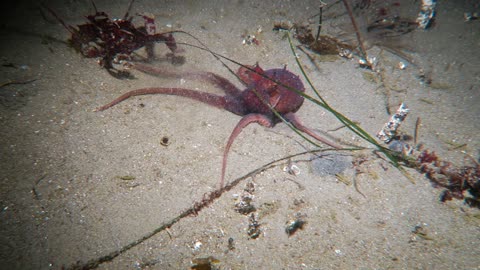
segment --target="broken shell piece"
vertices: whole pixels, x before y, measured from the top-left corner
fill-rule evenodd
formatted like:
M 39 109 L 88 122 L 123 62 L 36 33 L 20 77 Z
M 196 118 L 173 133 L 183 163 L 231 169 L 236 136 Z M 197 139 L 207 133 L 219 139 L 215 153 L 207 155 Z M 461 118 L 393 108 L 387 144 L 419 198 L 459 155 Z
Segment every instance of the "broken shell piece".
M 198 241 L 196 241 L 193 246 L 193 250 L 195 251 L 199 251 L 202 245 L 202 242 Z
M 403 62 L 399 62 L 397 65 L 397 66 L 400 70 L 404 70 L 407 66 L 407 64 Z
M 242 44 L 245 45 L 250 45 L 252 44 L 259 45 L 259 41 L 257 40 L 255 35 L 245 35 L 247 36 L 243 39 Z
M 299 167 L 294 164 L 293 165 L 290 161 L 283 169 L 283 171 L 295 176 L 299 175 L 300 174 L 300 170 Z
M 359 62 L 360 67 L 374 70 L 376 65 L 377 61 L 376 57 L 367 57 L 367 59 L 360 58 L 358 62 Z
M 351 50 L 347 49 L 343 49 L 339 52 L 339 56 L 342 57 L 346 58 L 347 59 L 352 59 L 353 57 L 353 52 L 352 54 Z

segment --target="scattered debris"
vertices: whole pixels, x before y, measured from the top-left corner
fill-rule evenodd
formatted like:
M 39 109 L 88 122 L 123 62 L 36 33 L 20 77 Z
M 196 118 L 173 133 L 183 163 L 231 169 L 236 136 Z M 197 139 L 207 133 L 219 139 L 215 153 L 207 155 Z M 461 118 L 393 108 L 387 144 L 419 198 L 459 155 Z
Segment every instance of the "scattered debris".
M 315 36 L 313 35 L 312 30 L 308 25 L 300 24 L 293 23 L 289 21 L 278 21 L 274 23 L 273 31 L 291 31 L 293 30 L 295 38 L 304 46 L 308 49 L 320 55 L 334 55 L 347 56 L 351 54 L 345 52 L 352 52 L 355 48 L 355 46 L 350 45 L 339 40 L 333 37 L 325 35 L 320 35 L 321 30 L 322 26 L 322 12 L 324 7 L 328 5 L 320 1 L 319 10 L 319 18 L 317 31 Z M 302 51 L 308 55 L 302 48 L 301 46 L 298 46 Z M 308 56 L 310 57 L 312 61 L 312 57 Z
M 436 0 L 422 0 L 421 8 L 417 18 L 416 21 L 418 25 L 418 28 L 423 29 L 427 29 L 431 27 L 433 23 L 435 16 L 435 14 Z
M 397 66 L 398 69 L 402 70 L 406 69 L 407 65 L 406 63 L 401 61 L 401 62 L 398 63 Z
M 318 27 L 315 35 L 312 33 L 311 22 L 305 24 L 293 23 L 289 21 L 278 21 L 274 23 L 273 31 L 292 31 L 295 38 L 302 44 L 296 47 L 305 53 L 312 63 L 318 68 L 312 56 L 303 49 L 303 47 L 321 56 L 340 56 L 350 60 L 356 55 L 359 59 L 359 65 L 363 68 L 376 71 L 377 58 L 367 56 L 367 49 L 372 46 L 377 46 L 413 64 L 413 60 L 403 50 L 411 50 L 408 46 L 402 44 L 400 37 L 413 31 L 418 28 L 418 23 L 412 19 L 400 17 L 397 12 L 390 12 L 385 3 L 380 1 L 374 4 L 375 1 L 361 1 L 362 5 L 356 5 L 352 8 L 347 0 L 343 0 L 344 4 L 356 37 L 356 42 L 345 42 L 340 40 L 335 37 L 320 34 L 322 26 L 322 9 L 328 5 L 322 2 L 320 4 L 320 12 L 314 15 L 319 17 Z M 359 9 L 363 13 L 361 17 L 365 17 L 368 24 L 357 23 L 356 18 L 358 14 L 355 17 L 353 11 L 354 9 L 357 13 Z M 396 3 L 391 6 L 399 6 L 401 3 Z
M 288 174 L 296 176 L 300 174 L 300 170 L 297 165 L 293 164 L 293 163 L 290 158 L 285 167 L 284 166 L 283 171 L 288 173 Z
M 198 252 L 203 244 L 202 242 L 197 240 L 193 245 L 192 249 L 194 250 L 192 251 Z
M 426 71 L 423 69 L 419 69 L 419 72 L 418 77 L 421 83 L 429 86 L 432 82 L 432 72 L 430 71 Z
M 132 189 L 136 187 L 140 186 L 140 183 L 133 181 L 137 178 L 134 176 L 129 175 L 126 175 L 122 176 L 116 176 L 114 177 L 121 180 L 123 180 L 117 183 L 120 187 Z
M 283 21 L 278 21 L 274 22 L 273 32 L 274 31 L 289 31 L 293 29 L 294 25 L 291 21 L 287 20 L 281 20 Z
M 339 52 L 339 56 L 347 59 L 352 59 L 353 57 L 353 52 L 349 49 L 344 49 Z
M 256 209 L 256 208 L 252 203 L 254 197 L 253 193 L 255 190 L 254 182 L 248 181 L 245 188 L 243 191 L 241 196 L 240 197 L 240 201 L 235 204 L 235 211 L 244 215 L 247 215 L 257 210 Z
M 285 231 L 286 232 L 288 236 L 292 236 L 298 229 L 303 229 L 303 228 L 306 223 L 307 222 L 303 219 L 307 216 L 300 213 L 296 213 L 294 218 L 286 222 L 286 226 L 287 224 Z
M 141 261 L 137 261 L 134 263 L 135 269 L 149 269 L 153 267 L 157 264 L 161 262 L 161 260 L 157 259 L 153 259 L 149 260 L 146 258 L 142 258 L 142 260 Z
M 7 82 L 1 83 L 0 84 L 0 88 L 2 88 L 9 85 L 16 84 L 26 84 L 31 83 L 37 80 L 36 78 L 32 78 L 32 79 L 13 80 L 8 80 Z
M 376 135 L 379 139 L 387 144 L 391 142 L 395 137 L 397 133 L 397 130 L 402 122 L 403 122 L 408 114 L 409 110 L 404 103 L 402 103 L 394 115 L 391 116 L 389 120 L 380 131 Z
M 414 148 L 408 143 L 404 140 L 400 139 L 394 139 L 389 143 L 388 148 L 393 151 L 401 154 L 406 157 L 411 155 L 413 152 Z
M 232 251 L 233 250 L 235 249 L 234 240 L 231 236 L 228 240 L 228 250 Z
M 293 28 L 295 31 L 294 37 L 297 38 L 300 43 L 310 50 L 318 54 L 323 55 L 344 55 L 346 51 L 347 53 L 352 51 L 356 48 L 335 38 L 325 35 L 320 35 L 317 40 L 313 35 L 312 31 L 313 30 L 307 27 L 309 26 L 294 24 Z
M 400 17 L 396 14 L 392 14 L 387 16 L 388 15 L 381 16 L 372 23 L 367 25 L 366 30 L 369 33 L 373 33 L 375 36 L 384 38 L 393 37 L 397 37 L 411 32 L 415 30 L 418 26 L 416 22 L 410 19 Z
M 202 258 L 196 258 L 192 259 L 191 263 L 192 265 L 190 269 L 193 270 L 209 270 L 220 269 L 214 265 L 220 263 L 220 261 L 212 256 L 208 256 L 210 257 Z
M 406 117 L 409 111 L 406 106 L 402 103 L 397 111 L 385 125 L 381 131 L 376 134 L 378 138 L 387 144 L 391 142 L 389 148 L 398 154 L 399 159 L 408 167 L 413 168 L 424 174 L 436 187 L 441 187 L 446 189 L 439 198 L 443 202 L 454 199 L 464 199 L 466 204 L 472 207 L 476 207 L 480 208 L 480 165 L 474 158 L 470 158 L 474 164 L 470 166 L 457 167 L 451 162 L 441 160 L 434 152 L 422 149 L 423 145 L 416 145 L 418 134 L 418 127 L 421 119 L 417 118 L 414 139 L 415 147 L 411 146 L 402 139 L 398 140 L 396 135 L 398 127 Z M 465 196 L 465 191 L 468 191 L 469 196 Z
M 242 43 L 244 45 L 250 45 L 252 44 L 259 45 L 259 42 L 255 35 L 246 35 L 243 40 Z
M 261 233 L 260 224 L 259 224 L 255 214 L 253 213 L 251 213 L 249 217 L 249 221 L 247 233 L 248 235 L 251 239 L 255 239 L 259 237 Z
M 476 20 L 480 19 L 479 14 L 476 12 L 470 13 L 472 12 L 468 12 L 464 13 L 464 18 L 465 22 Z
M 254 197 L 253 192 L 255 191 L 255 187 L 253 181 L 248 181 L 240 197 L 240 201 L 235 204 L 235 211 L 241 214 L 245 215 L 249 215 L 249 222 L 247 230 L 247 234 L 251 239 L 255 239 L 259 237 L 261 232 L 260 228 L 260 224 L 258 222 L 258 215 L 255 213 L 257 209 L 252 203 Z M 233 244 L 233 239 L 231 240 L 232 244 Z M 230 239 L 229 241 L 229 247 L 230 245 Z
M 48 10 L 72 35 L 68 41 L 71 46 L 85 57 L 90 58 L 99 58 L 99 64 L 115 76 L 125 77 L 128 72 L 124 71 L 116 71 L 113 67 L 113 62 L 117 63 L 121 60 L 128 59 L 133 52 L 143 47 L 147 50 L 148 58 L 154 58 L 153 51 L 155 42 L 160 42 L 165 43 L 172 53 L 181 52 L 178 48 L 175 40 L 171 32 L 165 33 L 155 33 L 155 25 L 154 18 L 144 14 L 140 15 L 144 20 L 144 26 L 137 27 L 132 23 L 133 17 L 129 15 L 133 0 L 131 1 L 123 19 L 112 19 L 104 12 L 99 12 L 92 0 L 92 3 L 95 10 L 95 14 L 86 16 L 88 22 L 75 27 L 68 25 L 51 9 L 43 4 L 43 7 Z
M 354 9 L 356 13 L 355 18 L 362 18 L 356 27 L 357 23 L 352 16 L 352 26 L 357 36 L 358 52 L 360 57 L 366 65 L 365 67 L 369 68 L 368 64 L 372 63 L 367 55 L 361 52 L 363 50 L 375 46 L 395 55 L 414 65 L 413 61 L 407 52 L 412 52 L 412 48 L 402 36 L 410 33 L 418 29 L 418 25 L 415 19 L 407 18 L 400 16 L 401 12 L 399 8 L 404 3 L 400 2 L 388 3 L 384 1 L 361 1 L 367 3 L 361 6 L 356 5 Z M 362 41 L 365 44 L 362 50 Z
M 360 67 L 363 68 L 371 70 L 375 70 L 375 68 L 378 62 L 376 57 L 373 57 L 367 56 L 367 59 L 360 58 L 358 61 Z
M 122 176 L 116 176 L 116 178 L 126 181 L 135 180 L 136 178 L 135 176 L 129 175 L 126 175 Z
M 371 171 L 367 168 L 366 170 L 362 168 L 362 164 L 363 164 L 369 161 L 368 157 L 364 155 L 359 155 L 352 161 L 353 169 L 354 167 L 353 183 L 355 190 L 365 198 L 367 198 L 365 194 L 359 190 L 358 181 L 357 175 L 367 172 L 370 176 L 371 175 Z M 374 176 L 371 177 L 374 178 Z
M 359 59 L 364 61 L 364 68 L 368 68 L 370 63 L 371 63 L 366 51 L 365 44 L 364 46 L 363 38 L 360 32 L 349 3 L 347 0 L 343 0 L 344 5 L 351 20 L 352 25 L 353 27 L 358 41 L 358 45 L 361 58 L 362 59 Z M 370 69 L 374 69 L 371 66 L 370 67 Z
M 419 136 L 419 132 L 421 123 L 421 118 L 419 117 L 417 117 L 415 124 L 414 134 L 413 139 L 413 145 L 417 145 Z
M 262 27 L 259 26 L 256 31 L 255 34 L 250 34 L 246 33 L 241 36 L 243 37 L 242 44 L 245 45 L 252 45 L 252 44 L 256 45 L 260 45 L 260 41 L 257 38 L 258 35 L 262 33 Z
M 441 160 L 436 156 L 435 152 L 429 152 L 428 150 L 424 150 L 419 153 L 415 164 L 420 172 L 425 173 L 426 177 L 436 185 L 447 189 L 442 194 L 440 199 L 443 202 L 450 200 L 454 198 L 461 199 L 465 199 L 465 202 L 471 206 L 476 207 L 480 207 L 480 164 L 474 160 L 475 165 L 473 166 L 456 167 L 450 162 Z M 465 197 L 464 192 L 467 191 L 472 197 Z
M 338 173 L 338 174 L 335 175 L 337 180 L 340 182 L 344 183 L 345 185 L 349 186 L 353 183 L 347 178 L 348 177 L 343 174 Z
M 433 238 L 429 236 L 428 231 L 425 227 L 426 226 L 418 225 L 416 226 L 415 226 L 412 232 L 412 236 L 410 240 L 410 242 L 414 242 L 417 241 L 417 237 L 422 239 L 425 240 L 430 240 L 430 241 L 434 240 Z

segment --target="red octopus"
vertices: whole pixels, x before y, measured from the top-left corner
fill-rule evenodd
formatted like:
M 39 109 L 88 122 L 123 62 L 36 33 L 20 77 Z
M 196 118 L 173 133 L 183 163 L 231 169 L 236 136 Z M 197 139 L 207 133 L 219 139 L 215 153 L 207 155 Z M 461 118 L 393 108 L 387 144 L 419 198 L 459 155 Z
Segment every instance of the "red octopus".
M 94 110 L 103 111 L 133 96 L 155 94 L 175 95 L 190 98 L 230 112 L 243 117 L 234 129 L 228 140 L 223 156 L 221 178 L 218 187 L 223 188 L 226 169 L 228 152 L 233 142 L 240 132 L 248 125 L 255 122 L 266 127 L 273 127 L 282 120 L 274 114 L 274 110 L 299 130 L 309 135 L 319 141 L 335 148 L 341 148 L 341 146 L 322 137 L 303 125 L 295 114 L 304 102 L 304 98 L 296 92 L 288 89 L 280 84 L 285 85 L 301 92 L 305 91 L 303 84 L 299 77 L 285 68 L 264 70 L 258 65 L 241 67 L 236 74 L 248 88 L 242 91 L 225 78 L 210 72 L 195 72 L 179 73 L 165 70 L 141 64 L 132 64 L 132 67 L 143 72 L 163 76 L 204 80 L 220 88 L 225 92 L 225 96 L 181 88 L 144 88 L 130 91 L 120 96 L 111 102 Z

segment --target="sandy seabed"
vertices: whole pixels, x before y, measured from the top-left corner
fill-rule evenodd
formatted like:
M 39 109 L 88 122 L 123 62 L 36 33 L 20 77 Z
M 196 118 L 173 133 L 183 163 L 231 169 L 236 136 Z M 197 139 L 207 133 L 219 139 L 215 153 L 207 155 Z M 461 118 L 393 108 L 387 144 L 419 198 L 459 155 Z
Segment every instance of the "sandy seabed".
M 132 69 L 133 79 L 115 79 L 93 59 L 86 59 L 65 45 L 70 33 L 35 2 L 16 1 L 1 11 L 0 122 L 0 265 L 6 269 L 51 269 L 72 268 L 111 254 L 171 221 L 216 187 L 220 177 L 222 155 L 227 139 L 241 117 L 200 103 L 178 97 L 160 95 L 135 97 L 103 112 L 92 112 L 95 108 L 132 89 L 156 86 L 181 87 L 215 93 L 222 92 L 206 82 L 150 76 Z M 330 152 L 297 156 L 290 161 L 298 167 L 299 175 L 288 174 L 282 163 L 244 180 L 197 214 L 186 217 L 112 259 L 100 264 L 99 269 L 188 269 L 204 259 L 215 269 L 480 269 L 480 212 L 458 200 L 441 203 L 439 199 L 442 189 L 435 188 L 421 173 L 407 169 L 415 184 L 387 161 L 367 150 L 355 152 Z M 332 107 L 359 124 L 370 134 L 375 134 L 389 118 L 386 107 L 393 112 L 402 101 L 412 110 L 400 130 L 412 136 L 417 118 L 421 119 L 418 141 L 442 158 L 459 166 L 472 165 L 469 156 L 478 161 L 480 125 L 480 26 L 479 21 L 464 22 L 463 13 L 475 11 L 474 1 L 439 1 L 435 25 L 427 31 L 417 30 L 394 41 L 410 50 L 406 55 L 413 60 L 403 71 L 397 67 L 404 59 L 370 43 L 368 53 L 377 58 L 384 83 L 376 79 L 380 76 L 359 67 L 357 60 L 315 57 L 318 68 L 299 50 L 298 56 L 313 84 Z M 138 0 L 133 5 L 132 14 L 148 12 L 156 16 L 157 31 L 183 30 L 199 38 L 213 51 L 245 64 L 259 63 L 265 69 L 285 67 L 297 74 L 301 73 L 284 33 L 272 31 L 275 21 L 315 24 L 319 1 L 168 1 Z M 225 179 L 230 182 L 277 159 L 316 148 L 298 136 L 283 123 L 271 129 L 255 125 L 246 127 L 232 146 Z M 158 59 L 150 64 L 174 70 L 207 71 L 219 74 L 242 88 L 241 83 L 217 60 L 207 52 L 183 45 L 185 62 L 182 66 L 169 64 L 163 57 L 169 49 L 161 44 L 155 47 Z M 371 147 L 339 123 L 330 113 L 310 102 L 305 102 L 297 114 L 310 128 L 346 143 Z M 86 22 L 84 16 L 94 12 L 90 1 L 45 1 L 70 26 Z M 352 40 L 349 19 L 340 3 L 325 11 L 323 33 Z M 122 17 L 130 1 L 98 1 L 97 8 L 115 18 Z M 238 212 L 239 199 L 251 195 L 255 218 Z M 418 2 L 397 7 L 402 16 L 415 18 L 419 10 Z M 303 227 L 290 235 L 285 232 L 294 220 L 304 221 Z M 260 44 L 245 45 L 242 41 L 246 35 L 254 35 Z M 178 33 L 176 41 L 195 44 L 194 40 Z M 239 66 L 226 62 L 235 71 Z M 252 227 L 259 233 L 253 238 Z M 308 86 L 307 94 L 314 95 Z

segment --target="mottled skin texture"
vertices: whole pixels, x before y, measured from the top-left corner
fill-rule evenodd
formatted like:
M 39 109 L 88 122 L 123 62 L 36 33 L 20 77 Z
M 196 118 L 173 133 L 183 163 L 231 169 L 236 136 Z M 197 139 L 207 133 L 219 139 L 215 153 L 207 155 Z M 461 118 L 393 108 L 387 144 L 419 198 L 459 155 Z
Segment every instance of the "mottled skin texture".
M 181 88 L 146 88 L 134 90 L 126 93 L 109 103 L 96 109 L 96 111 L 103 111 L 132 96 L 154 94 L 162 94 L 182 96 L 199 101 L 215 107 L 223 109 L 243 117 L 234 129 L 227 142 L 223 157 L 221 179 L 218 186 L 223 188 L 229 150 L 233 142 L 243 128 L 252 123 L 257 123 L 266 127 L 272 127 L 281 120 L 273 113 L 272 108 L 299 130 L 311 136 L 319 141 L 335 148 L 340 148 L 341 146 L 322 137 L 303 125 L 295 114 L 303 103 L 304 98 L 294 91 L 289 90 L 274 82 L 279 82 L 304 93 L 304 87 L 299 77 L 286 69 L 272 69 L 264 71 L 258 65 L 246 67 L 240 67 L 237 74 L 247 88 L 242 91 L 226 79 L 213 73 L 207 72 L 192 72 L 180 73 L 140 64 L 133 64 L 132 68 L 148 73 L 156 75 L 178 78 L 194 79 L 206 81 L 216 86 L 225 92 L 224 96 Z

